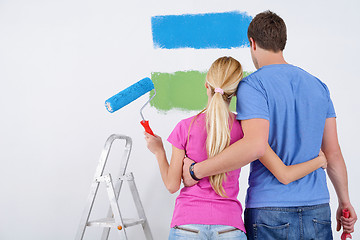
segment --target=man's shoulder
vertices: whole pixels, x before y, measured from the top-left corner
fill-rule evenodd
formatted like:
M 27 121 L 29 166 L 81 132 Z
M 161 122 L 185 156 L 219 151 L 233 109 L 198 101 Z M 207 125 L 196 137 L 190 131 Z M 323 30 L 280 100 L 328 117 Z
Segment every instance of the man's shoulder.
M 257 71 L 250 72 L 247 76 L 243 78 L 241 82 L 254 81 L 259 74 L 259 70 L 255 70 Z
M 304 78 L 313 82 L 313 84 L 318 85 L 319 85 L 323 88 L 321 89 L 324 90 L 328 93 L 329 91 L 327 85 L 317 77 L 314 75 L 303 69 L 299 67 L 297 67 L 299 72 Z
M 264 66 L 251 73 L 242 80 L 242 82 L 250 84 L 254 83 L 258 83 L 264 80 L 271 78 L 275 72 L 276 73 L 281 72 L 281 69 L 277 68 L 277 66 L 273 65 L 266 65 L 268 66 Z
M 263 84 L 261 83 L 263 78 L 262 73 L 260 73 L 260 70 L 256 70 L 258 71 L 253 72 L 242 79 L 239 84 L 238 91 L 239 89 L 240 88 L 244 88 L 242 87 L 248 88 L 246 87 L 256 88 L 256 89 L 260 87 Z M 243 86 L 246 85 L 248 86 Z
M 319 82 L 323 84 L 323 82 L 313 75 L 307 71 L 297 66 L 289 64 L 280 64 L 276 65 L 270 65 L 264 66 L 256 71 L 250 74 L 243 79 L 243 82 L 246 82 L 250 84 L 253 83 L 253 84 L 263 82 L 270 81 L 275 78 L 276 78 L 283 79 L 281 78 L 289 79 L 296 78 L 307 79 L 311 79 Z

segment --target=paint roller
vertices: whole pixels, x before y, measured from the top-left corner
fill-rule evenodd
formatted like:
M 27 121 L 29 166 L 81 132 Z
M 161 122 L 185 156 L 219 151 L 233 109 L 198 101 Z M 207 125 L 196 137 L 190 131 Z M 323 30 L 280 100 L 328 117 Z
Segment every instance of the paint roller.
M 120 109 L 138 98 L 148 92 L 152 90 L 154 90 L 154 95 L 144 104 L 140 110 L 140 114 L 142 118 L 141 124 L 144 128 L 146 132 L 154 136 L 154 134 L 149 125 L 149 121 L 145 120 L 144 116 L 143 116 L 142 112 L 145 106 L 155 97 L 156 93 L 153 82 L 152 82 L 150 78 L 147 77 L 130 86 L 122 91 L 113 96 L 104 102 L 107 109 L 110 113 L 112 113 Z

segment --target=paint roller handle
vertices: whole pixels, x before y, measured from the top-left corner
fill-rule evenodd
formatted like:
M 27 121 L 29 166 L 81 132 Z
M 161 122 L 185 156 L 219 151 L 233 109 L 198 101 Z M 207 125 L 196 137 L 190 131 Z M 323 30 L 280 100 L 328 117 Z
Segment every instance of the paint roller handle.
M 144 128 L 146 132 L 154 136 L 155 136 L 152 130 L 149 125 L 149 121 L 145 120 L 143 120 L 140 122 L 141 124 Z
M 341 236 L 341 240 L 352 239 L 352 237 L 350 233 L 347 233 L 343 232 Z M 343 209 L 342 211 L 342 215 L 344 218 L 348 218 L 350 217 L 350 213 L 348 209 Z

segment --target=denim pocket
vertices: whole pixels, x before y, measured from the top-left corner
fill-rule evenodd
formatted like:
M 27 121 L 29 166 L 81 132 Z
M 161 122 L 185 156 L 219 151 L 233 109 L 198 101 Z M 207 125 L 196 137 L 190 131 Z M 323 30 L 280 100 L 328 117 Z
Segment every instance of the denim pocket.
M 325 221 L 321 220 L 313 219 L 314 228 L 315 232 L 315 240 L 331 240 L 333 239 L 331 226 L 331 222 L 329 221 Z
M 195 229 L 192 228 L 185 225 L 181 225 L 183 226 L 175 226 L 174 229 L 176 229 L 188 232 L 195 233 L 195 234 L 199 233 L 199 230 Z
M 257 239 L 264 240 L 262 239 L 271 240 L 287 240 L 288 238 L 289 226 L 291 225 L 288 223 L 280 225 L 272 226 L 264 224 L 254 224 L 254 238 Z
M 219 231 L 218 232 L 219 235 L 231 232 L 240 230 L 236 228 L 229 228 L 231 229 L 227 229 Z
M 234 228 L 230 228 L 222 230 L 221 230 L 217 232 L 217 239 L 232 240 L 230 239 L 243 240 L 247 240 L 246 234 L 242 231 L 240 229 Z
M 198 229 L 194 228 L 189 225 L 182 225 L 180 226 L 174 226 L 174 227 L 170 229 L 169 240 L 180 240 L 185 239 L 194 240 L 199 239 L 199 235 L 198 237 L 200 231 Z

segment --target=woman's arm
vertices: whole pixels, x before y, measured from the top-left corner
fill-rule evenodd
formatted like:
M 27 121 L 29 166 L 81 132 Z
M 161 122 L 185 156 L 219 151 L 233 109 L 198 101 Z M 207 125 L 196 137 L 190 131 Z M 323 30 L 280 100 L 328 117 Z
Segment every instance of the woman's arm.
M 182 168 L 183 164 L 183 160 L 185 157 L 185 151 L 172 146 L 172 155 L 171 160 L 169 165 L 163 145 L 161 138 L 157 135 L 153 136 L 145 132 L 145 139 L 147 142 L 147 146 L 150 151 L 154 154 L 158 162 L 159 167 L 162 179 L 168 191 L 172 194 L 178 191 L 180 187 L 181 182 Z
M 266 168 L 282 183 L 286 185 L 305 176 L 319 168 L 326 166 L 327 161 L 323 153 L 320 152 L 319 156 L 311 160 L 301 163 L 289 166 L 285 165 L 282 161 L 272 149 L 269 145 L 268 146 L 263 157 L 259 159 Z

